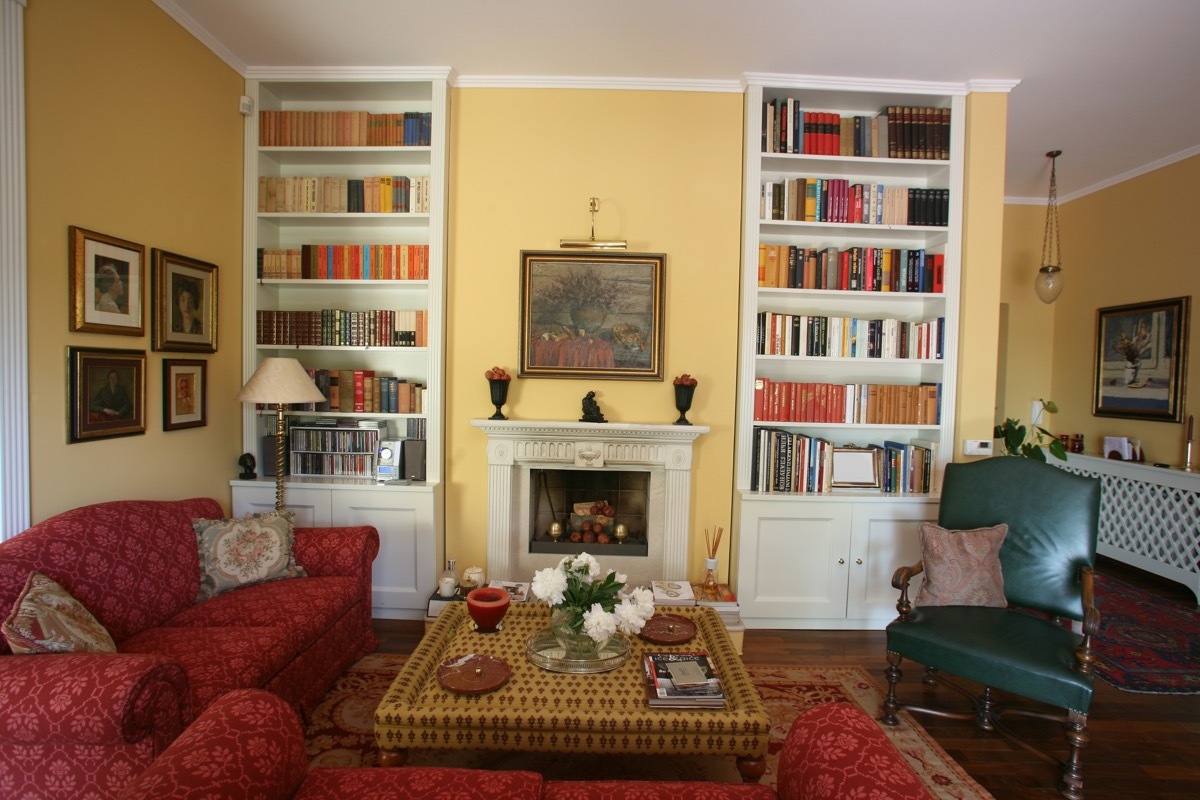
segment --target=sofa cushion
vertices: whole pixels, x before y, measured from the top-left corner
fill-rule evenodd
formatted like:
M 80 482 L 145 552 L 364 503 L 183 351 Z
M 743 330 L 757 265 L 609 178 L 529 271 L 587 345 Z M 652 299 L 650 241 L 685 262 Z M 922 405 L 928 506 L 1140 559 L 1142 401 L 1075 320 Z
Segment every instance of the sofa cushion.
M 948 530 L 930 522 L 922 522 L 919 527 L 924 580 L 914 601 L 917 606 L 970 606 L 1007 607 L 999 552 L 1009 529 L 1005 524 L 968 530 Z
M 278 581 L 250 586 L 227 592 L 183 611 L 164 624 L 170 627 L 256 627 L 277 629 L 287 635 L 290 646 L 298 652 L 317 639 L 360 598 L 358 581 L 353 578 L 329 577 Z
M 511 770 L 496 771 L 460 768 L 410 767 L 385 768 L 375 767 L 346 769 L 320 768 L 311 770 L 296 796 L 296 800 L 342 800 L 349 797 L 358 800 L 422 800 L 434 798 L 473 800 L 477 798 L 503 798 L 507 800 L 537 800 L 542 797 L 542 777 L 539 773 Z
M 183 628 L 163 627 L 146 631 L 118 645 L 120 652 L 158 654 L 179 662 L 186 671 L 191 687 L 193 706 L 198 713 L 219 695 L 234 689 L 262 687 L 296 655 L 285 632 L 272 628 L 227 627 L 209 628 Z
M 301 576 L 307 574 L 296 564 L 293 552 L 293 512 L 250 513 L 241 518 L 193 519 L 192 524 L 197 536 L 201 580 L 196 602 L 211 598 L 231 589 L 276 580 Z
M 71 653 L 87 652 L 116 653 L 116 647 L 110 635 L 86 608 L 55 581 L 33 570 L 9 616 L 0 626 L 12 652 L 19 654 Z

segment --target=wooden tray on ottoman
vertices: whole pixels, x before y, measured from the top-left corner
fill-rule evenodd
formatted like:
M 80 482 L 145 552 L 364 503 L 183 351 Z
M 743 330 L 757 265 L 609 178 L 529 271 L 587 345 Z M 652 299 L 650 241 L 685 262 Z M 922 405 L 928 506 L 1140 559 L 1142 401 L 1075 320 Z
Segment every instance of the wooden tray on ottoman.
M 481 635 L 474 631 L 463 603 L 446 608 L 407 660 L 375 712 L 375 732 L 382 766 L 400 766 L 406 759 L 408 749 L 458 749 L 609 754 L 656 754 L 735 755 L 744 781 L 756 781 L 764 773 L 770 723 L 765 707 L 716 612 L 706 607 L 673 607 L 669 610 L 696 623 L 697 635 L 682 645 L 659 645 L 631 636 L 629 657 L 619 667 L 603 673 L 579 674 L 547 671 L 529 661 L 525 653 L 526 639 L 549 624 L 549 609 L 542 603 L 526 603 L 510 606 L 503 631 Z M 727 700 L 725 709 L 667 709 L 647 707 L 642 658 L 644 652 L 705 651 L 724 686 Z M 460 695 L 448 691 L 437 682 L 436 670 L 447 657 L 462 653 L 480 653 L 503 659 L 512 667 L 512 675 L 502 687 L 484 695 Z

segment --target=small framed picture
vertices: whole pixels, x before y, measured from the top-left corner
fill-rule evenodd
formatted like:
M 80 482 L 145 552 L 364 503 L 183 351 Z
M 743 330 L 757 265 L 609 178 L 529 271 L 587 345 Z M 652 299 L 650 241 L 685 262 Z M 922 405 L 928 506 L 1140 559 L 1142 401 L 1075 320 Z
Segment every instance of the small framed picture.
M 1190 305 L 1190 296 L 1097 309 L 1096 350 L 1093 415 L 1181 423 L 1183 415 Z
M 68 347 L 69 423 L 69 444 L 97 439 L 145 434 L 145 374 L 146 354 L 144 350 L 130 350 Z
M 140 336 L 145 333 L 143 310 L 143 287 L 145 276 L 145 246 L 74 226 L 69 226 L 70 275 L 70 331 Z
M 880 488 L 879 458 L 881 451 L 877 448 L 834 448 L 831 487 L 838 488 Z
M 152 254 L 153 349 L 157 351 L 173 351 L 215 353 L 217 349 L 217 269 L 216 265 L 154 248 Z
M 163 359 L 163 431 L 207 426 L 206 360 Z

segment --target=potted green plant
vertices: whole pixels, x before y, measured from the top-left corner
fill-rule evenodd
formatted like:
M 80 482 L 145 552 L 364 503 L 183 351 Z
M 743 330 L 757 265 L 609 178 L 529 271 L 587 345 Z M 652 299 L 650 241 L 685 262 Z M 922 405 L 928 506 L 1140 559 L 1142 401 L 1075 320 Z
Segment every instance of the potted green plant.
M 1019 420 L 1008 418 L 1002 424 L 994 426 L 993 436 L 1003 442 L 1005 455 L 1024 457 L 1034 460 L 1046 462 L 1044 447 L 1055 457 L 1061 460 L 1067 460 L 1065 445 L 1053 433 L 1039 425 L 1024 426 Z M 1042 400 L 1042 405 L 1044 413 L 1058 413 L 1055 402 Z

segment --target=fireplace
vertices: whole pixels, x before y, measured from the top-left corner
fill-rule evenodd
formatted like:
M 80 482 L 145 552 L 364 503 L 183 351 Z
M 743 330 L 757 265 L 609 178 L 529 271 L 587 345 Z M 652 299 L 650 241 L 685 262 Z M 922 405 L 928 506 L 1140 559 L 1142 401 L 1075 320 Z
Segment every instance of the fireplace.
M 628 574 L 631 585 L 647 585 L 654 579 L 687 580 L 692 453 L 694 440 L 710 430 L 705 426 L 498 420 L 473 420 L 471 424 L 486 432 L 489 470 L 487 568 L 491 578 L 528 581 L 536 570 L 555 565 L 564 555 L 585 551 L 596 555 L 604 566 Z M 631 536 L 623 543 L 569 542 L 569 529 L 557 543 L 548 536 L 550 523 L 556 519 L 568 529 L 574 502 L 604 500 L 613 505 L 612 525 L 624 523 Z

